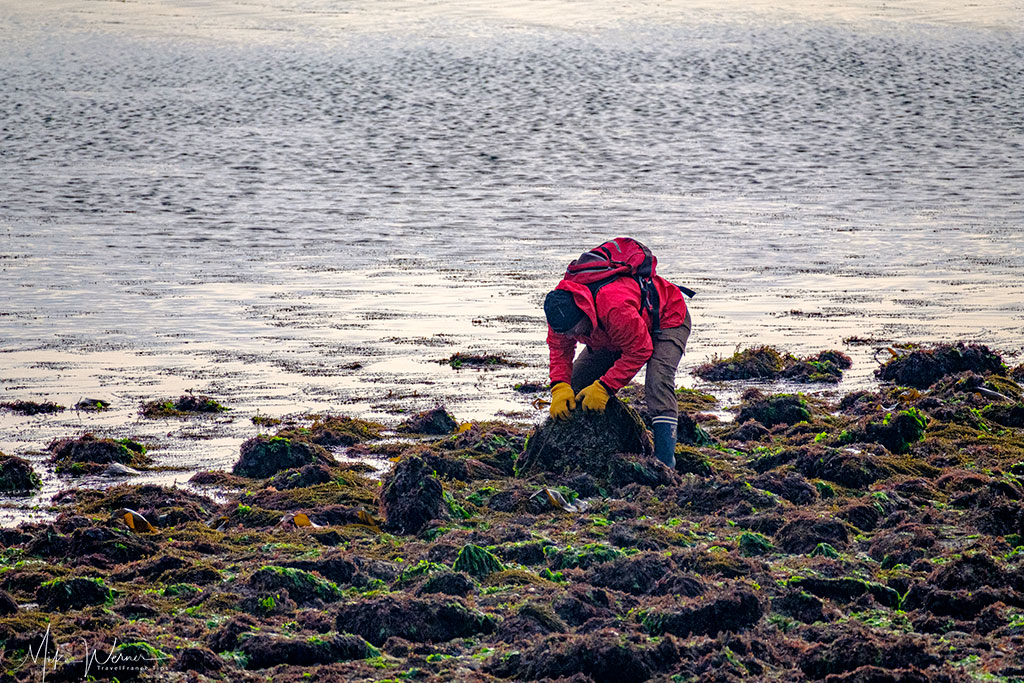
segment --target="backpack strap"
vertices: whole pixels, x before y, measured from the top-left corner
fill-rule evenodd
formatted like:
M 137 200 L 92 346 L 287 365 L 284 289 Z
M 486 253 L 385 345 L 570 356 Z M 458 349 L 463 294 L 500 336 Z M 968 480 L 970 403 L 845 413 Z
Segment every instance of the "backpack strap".
M 597 305 L 596 301 L 597 293 L 605 286 L 618 279 L 621 275 L 616 274 L 602 280 L 585 285 L 591 293 L 594 301 L 595 311 L 596 316 Z M 601 328 L 600 318 L 597 316 L 597 322 L 598 328 Z
M 640 288 L 640 311 L 646 310 L 649 314 L 653 331 L 660 331 L 660 297 L 653 279 L 649 278 L 633 277 Z M 593 297 L 596 311 L 596 301 L 597 293 L 605 286 L 619 279 L 622 275 L 617 274 L 601 280 L 586 285 Z M 598 317 L 598 328 L 602 326 Z
M 652 332 L 660 331 L 660 297 L 655 284 L 652 278 L 637 277 L 636 279 L 640 287 L 641 299 L 641 311 L 645 309 L 649 311 Z

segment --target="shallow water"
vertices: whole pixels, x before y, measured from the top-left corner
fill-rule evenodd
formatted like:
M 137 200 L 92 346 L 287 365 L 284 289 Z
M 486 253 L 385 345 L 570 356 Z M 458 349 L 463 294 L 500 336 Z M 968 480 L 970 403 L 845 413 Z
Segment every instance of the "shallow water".
M 110 400 L 113 411 L 27 418 L 0 412 L 0 450 L 41 461 L 48 440 L 87 429 L 152 442 L 158 461 L 181 469 L 158 477 L 183 482 L 194 469 L 230 467 L 241 440 L 257 432 L 249 417 L 331 411 L 397 422 L 405 412 L 445 402 L 460 419 L 542 417 L 512 385 L 546 378 L 541 301 L 569 259 L 604 239 L 625 233 L 642 239 L 658 254 L 661 273 L 699 291 L 692 305 L 695 327 L 678 383 L 700 387 L 688 371 L 711 355 L 766 342 L 800 354 L 835 347 L 852 354 L 856 363 L 840 391 L 870 384 L 877 350 L 892 341 L 970 340 L 989 344 L 1020 363 L 1024 260 L 1024 36 L 1019 5 L 922 2 L 889 4 L 637 3 L 624 15 L 613 4 L 521 3 L 494 10 L 490 3 L 178 2 L 54 1 L 31 8 L 0 0 L 0 400 Z M 175 396 L 188 389 L 214 395 L 235 409 L 213 420 L 144 421 L 135 413 L 143 400 Z M 497 352 L 529 364 L 524 369 L 458 372 L 436 362 L 458 351 Z M 48 475 L 48 493 L 64 485 Z

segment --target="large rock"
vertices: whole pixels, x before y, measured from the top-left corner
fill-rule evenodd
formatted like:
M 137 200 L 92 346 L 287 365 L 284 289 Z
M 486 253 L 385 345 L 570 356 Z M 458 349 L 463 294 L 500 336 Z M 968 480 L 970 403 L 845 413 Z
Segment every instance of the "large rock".
M 16 493 L 32 491 L 41 487 L 40 479 L 27 460 L 14 456 L 10 456 L 0 453 L 0 491 Z
M 613 397 L 603 414 L 586 412 L 579 408 L 571 413 L 568 420 L 548 419 L 530 435 L 524 454 L 517 463 L 517 474 L 524 477 L 541 472 L 564 474 L 574 472 L 586 472 L 598 478 L 607 479 L 615 454 L 652 455 L 653 448 L 650 436 L 636 412 Z
M 443 435 L 455 432 L 460 425 L 451 414 L 442 406 L 438 406 L 430 410 L 419 413 L 405 421 L 400 426 L 399 431 L 411 433 L 435 435 Z
M 435 519 L 442 519 L 445 515 L 445 505 L 442 486 L 432 470 L 423 459 L 415 455 L 411 455 L 402 459 L 390 473 L 384 478 L 379 502 L 381 511 L 386 521 L 385 525 L 388 530 L 404 534 L 415 534 L 425 528 L 429 522 Z
M 946 376 L 971 371 L 982 374 L 993 373 L 1001 374 L 1005 370 L 1001 356 L 984 345 L 958 343 L 954 344 L 940 344 L 930 348 L 915 349 L 904 355 L 895 356 L 876 370 L 875 375 L 883 381 L 890 381 L 902 386 L 925 388 L 930 386 Z
M 151 464 L 152 460 L 146 453 L 145 446 L 130 439 L 121 439 L 117 440 L 97 437 L 91 433 L 86 433 L 78 437 L 71 437 L 52 441 L 47 448 L 53 454 L 51 459 L 58 472 L 67 472 L 73 474 L 84 474 L 104 470 L 110 463 L 117 463 L 133 467 L 137 467 Z
M 278 436 L 272 437 L 260 435 L 243 443 L 240 450 L 240 457 L 233 467 L 232 474 L 253 478 L 267 478 L 282 470 L 302 467 L 313 464 L 336 465 L 337 463 L 323 447 L 306 441 Z

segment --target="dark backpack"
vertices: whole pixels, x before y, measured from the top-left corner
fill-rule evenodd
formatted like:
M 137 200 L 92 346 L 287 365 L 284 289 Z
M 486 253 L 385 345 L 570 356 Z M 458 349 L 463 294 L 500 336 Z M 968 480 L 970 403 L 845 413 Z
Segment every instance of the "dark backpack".
M 564 279 L 586 285 L 595 299 L 598 291 L 606 285 L 624 276 L 634 278 L 640 287 L 641 297 L 641 311 L 648 311 L 654 331 L 660 329 L 660 299 L 653 278 L 656 273 L 657 259 L 645 245 L 635 239 L 627 237 L 620 237 L 606 242 L 582 255 L 568 265 Z M 692 298 L 696 293 L 688 288 L 676 285 L 683 294 Z

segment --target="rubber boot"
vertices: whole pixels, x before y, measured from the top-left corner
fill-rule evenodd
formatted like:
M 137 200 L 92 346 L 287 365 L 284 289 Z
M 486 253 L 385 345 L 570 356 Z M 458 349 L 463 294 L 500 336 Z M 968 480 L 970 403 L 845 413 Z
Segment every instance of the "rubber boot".
M 677 418 L 672 416 L 658 416 L 652 419 L 655 450 L 654 453 L 656 457 L 670 468 L 674 469 L 676 464 L 675 451 L 677 428 Z

